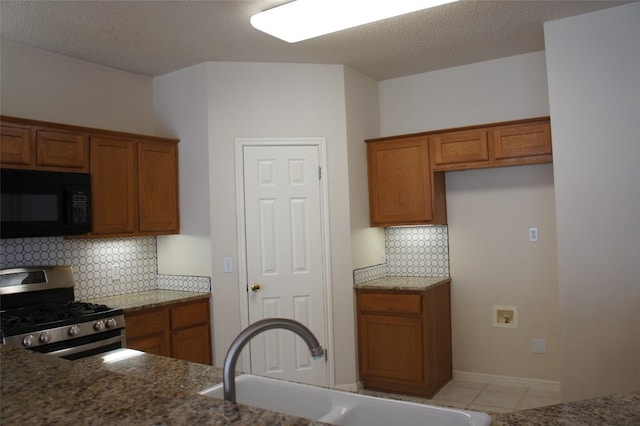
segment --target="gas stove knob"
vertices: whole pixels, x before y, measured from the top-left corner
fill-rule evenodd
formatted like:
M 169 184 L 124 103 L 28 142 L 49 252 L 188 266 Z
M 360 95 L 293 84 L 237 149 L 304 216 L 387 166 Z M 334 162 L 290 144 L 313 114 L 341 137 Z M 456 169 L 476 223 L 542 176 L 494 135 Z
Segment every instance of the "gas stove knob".
M 111 318 L 107 320 L 106 320 L 105 324 L 107 329 L 112 329 L 116 328 L 117 324 L 116 320 L 115 318 Z
M 99 320 L 94 323 L 94 330 L 99 331 L 103 331 L 105 328 L 105 323 L 103 320 Z
M 49 343 L 51 338 L 51 337 L 49 332 L 43 332 L 39 337 L 39 339 L 40 343 L 45 344 Z
M 28 336 L 23 337 L 22 342 L 24 346 L 29 347 L 33 345 L 33 339 L 34 339 L 33 335 L 26 335 Z
M 70 327 L 68 331 L 68 335 L 73 337 L 78 335 L 80 331 L 80 329 L 78 325 L 74 325 Z

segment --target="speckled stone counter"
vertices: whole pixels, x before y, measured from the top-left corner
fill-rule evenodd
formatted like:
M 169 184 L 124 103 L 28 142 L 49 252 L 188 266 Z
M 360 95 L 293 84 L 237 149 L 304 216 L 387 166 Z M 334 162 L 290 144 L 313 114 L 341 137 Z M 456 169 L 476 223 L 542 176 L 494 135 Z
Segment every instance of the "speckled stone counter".
M 588 400 L 572 402 L 502 414 L 493 415 L 493 426 L 604 426 L 640 426 L 640 392 L 634 392 L 629 394 L 608 396 Z
M 3 426 L 14 425 L 228 425 L 320 425 L 320 423 L 199 395 L 196 391 L 220 382 L 220 370 L 214 367 L 141 353 L 136 357 L 105 364 L 101 356 L 75 361 L 69 361 L 20 349 L 12 349 L 0 344 L 0 422 Z
M 427 289 L 430 287 L 446 283 L 451 281 L 450 277 L 398 276 L 390 276 L 353 285 L 357 289 L 383 290 L 406 291 L 422 291 Z
M 163 306 L 178 302 L 184 302 L 209 298 L 211 293 L 204 293 L 183 291 L 165 290 L 153 290 L 148 291 L 84 300 L 82 301 L 86 302 L 106 305 L 112 308 L 120 308 L 127 312 L 133 312 L 139 310 Z

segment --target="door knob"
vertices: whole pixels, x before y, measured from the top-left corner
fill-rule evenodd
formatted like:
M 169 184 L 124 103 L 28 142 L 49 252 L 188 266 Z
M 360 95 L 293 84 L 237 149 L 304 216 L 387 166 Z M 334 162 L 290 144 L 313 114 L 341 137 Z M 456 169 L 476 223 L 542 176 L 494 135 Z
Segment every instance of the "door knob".
M 253 283 L 251 286 L 251 290 L 254 292 L 259 292 L 261 288 L 260 284 L 256 283 Z

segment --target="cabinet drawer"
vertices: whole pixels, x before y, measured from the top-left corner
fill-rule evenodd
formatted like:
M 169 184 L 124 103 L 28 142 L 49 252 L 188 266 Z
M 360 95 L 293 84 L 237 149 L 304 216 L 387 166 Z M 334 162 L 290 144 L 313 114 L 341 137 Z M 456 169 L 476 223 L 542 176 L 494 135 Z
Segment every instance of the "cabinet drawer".
M 199 302 L 191 303 L 171 308 L 171 329 L 177 329 L 199 324 L 205 324 L 209 322 L 208 307 L 208 301 L 203 301 Z
M 382 293 L 361 293 L 359 296 L 359 308 L 361 312 L 395 313 L 400 314 L 420 314 L 422 311 L 422 297 L 420 294 Z
M 73 169 L 78 172 L 89 172 L 89 146 L 88 137 L 83 134 L 44 130 L 37 130 L 36 137 L 37 166 L 47 168 Z
M 143 311 L 143 312 L 125 315 L 126 333 L 128 339 L 133 339 L 138 337 L 151 335 L 154 334 L 167 333 L 169 329 L 169 313 L 167 309 L 161 309 L 157 310 Z
M 485 161 L 489 161 L 488 139 L 486 131 L 463 131 L 435 135 L 431 137 L 434 153 L 433 160 L 435 165 L 457 164 L 470 162 Z
M 552 152 L 550 127 L 548 122 L 523 125 L 508 126 L 500 128 L 494 129 L 492 134 L 495 156 L 495 160 L 542 155 L 550 155 Z

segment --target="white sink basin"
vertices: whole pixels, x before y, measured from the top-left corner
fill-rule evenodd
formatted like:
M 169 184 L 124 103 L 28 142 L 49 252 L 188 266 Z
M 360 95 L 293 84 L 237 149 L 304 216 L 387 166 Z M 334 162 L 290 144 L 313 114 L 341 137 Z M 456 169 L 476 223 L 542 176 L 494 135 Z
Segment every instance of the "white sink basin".
M 440 407 L 374 397 L 290 382 L 247 374 L 236 377 L 236 399 L 238 403 L 336 425 L 353 426 L 384 426 L 393 425 L 412 426 L 487 426 L 491 424 L 491 417 L 484 413 Z M 220 384 L 199 392 L 203 395 L 223 399 L 223 385 Z

